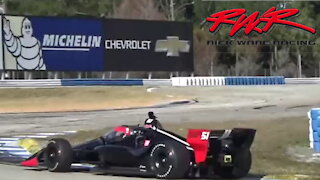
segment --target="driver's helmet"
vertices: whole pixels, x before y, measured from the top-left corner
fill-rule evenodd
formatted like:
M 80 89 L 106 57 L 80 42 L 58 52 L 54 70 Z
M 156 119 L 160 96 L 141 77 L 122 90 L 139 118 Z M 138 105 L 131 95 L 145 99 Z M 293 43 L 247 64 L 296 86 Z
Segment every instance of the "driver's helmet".
M 131 133 L 131 131 L 129 127 L 123 126 L 117 126 L 119 127 L 115 127 L 114 130 L 116 133 L 117 134 L 121 135 L 125 137 L 125 136 L 129 136 Z
M 104 136 L 106 140 L 115 140 L 117 141 L 122 139 L 126 137 L 131 135 L 132 133 L 129 127 L 123 126 L 117 126 L 119 127 L 115 127 L 112 132 L 108 133 L 105 135 Z

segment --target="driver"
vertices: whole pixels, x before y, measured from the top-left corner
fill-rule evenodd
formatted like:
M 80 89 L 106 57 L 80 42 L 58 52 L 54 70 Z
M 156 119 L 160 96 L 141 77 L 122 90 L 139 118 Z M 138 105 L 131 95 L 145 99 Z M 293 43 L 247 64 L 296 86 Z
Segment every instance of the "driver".
M 151 110 L 149 113 L 148 111 L 148 117 L 145 121 L 144 126 L 146 128 L 153 128 L 153 127 L 157 128 L 162 129 L 162 125 L 160 123 L 156 118 L 157 118 Z

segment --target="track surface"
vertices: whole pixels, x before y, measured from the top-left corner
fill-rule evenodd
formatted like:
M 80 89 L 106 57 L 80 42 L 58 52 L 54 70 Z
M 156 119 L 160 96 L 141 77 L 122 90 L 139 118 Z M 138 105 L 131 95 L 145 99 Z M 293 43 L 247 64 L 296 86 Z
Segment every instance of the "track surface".
M 65 180 L 69 179 L 84 180 L 92 179 L 97 180 L 104 180 L 108 179 L 119 180 L 131 180 L 140 179 L 138 178 L 134 178 L 115 176 L 96 175 L 94 174 L 77 172 L 69 173 L 51 173 L 47 171 L 43 170 L 36 170 L 31 168 L 27 168 L 9 165 L 0 165 L 0 168 L 1 180 L 52 180 L 56 180 L 58 179 Z
M 161 122 L 165 123 L 206 122 L 213 122 L 235 120 L 243 121 L 248 120 L 259 120 L 278 119 L 282 117 L 291 117 L 306 116 L 307 111 L 312 107 L 317 107 L 320 103 L 320 87 L 316 85 L 308 85 L 304 86 L 286 86 L 254 87 L 204 88 L 180 89 L 162 88 L 157 90 L 166 91 L 170 94 L 171 91 L 181 91 L 181 93 L 188 93 L 198 98 L 199 103 L 192 104 L 168 106 L 159 108 L 155 108 L 108 111 L 76 112 L 52 113 L 7 114 L 0 114 L 0 119 L 1 125 L 0 132 L 0 136 L 10 136 L 25 133 L 52 132 L 76 130 L 100 129 L 101 128 L 124 124 L 135 124 L 142 123 L 146 117 L 147 111 L 152 110 L 155 112 Z M 53 179 L 69 179 L 73 178 L 78 179 L 128 179 L 122 177 L 93 175 L 86 173 L 51 173 L 44 171 L 27 170 L 22 167 L 4 165 L 0 165 L 0 174 L 5 175 L 0 178 L 2 180 L 25 180 L 44 179 L 48 180 Z M 133 180 L 138 178 L 129 178 Z

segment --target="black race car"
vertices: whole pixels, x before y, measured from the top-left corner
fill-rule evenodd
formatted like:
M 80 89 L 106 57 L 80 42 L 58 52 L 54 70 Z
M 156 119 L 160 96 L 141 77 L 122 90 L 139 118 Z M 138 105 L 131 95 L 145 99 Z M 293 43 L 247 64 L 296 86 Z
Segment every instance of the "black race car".
M 251 158 L 250 147 L 253 141 L 256 131 L 253 129 L 242 129 L 238 128 L 230 130 L 218 130 L 190 129 L 186 139 L 172 132 L 156 128 L 148 128 L 136 126 L 118 126 L 112 131 L 101 137 L 72 147 L 68 141 L 64 139 L 51 139 L 48 143 L 46 147 L 25 161 L 21 163 L 24 166 L 32 166 L 45 165 L 49 171 L 56 172 L 65 172 L 70 171 L 71 163 L 87 163 L 95 165 L 96 168 L 105 173 L 125 175 L 124 174 L 148 176 L 160 178 L 210 177 L 211 175 L 232 178 L 240 178 L 247 175 L 251 166 Z

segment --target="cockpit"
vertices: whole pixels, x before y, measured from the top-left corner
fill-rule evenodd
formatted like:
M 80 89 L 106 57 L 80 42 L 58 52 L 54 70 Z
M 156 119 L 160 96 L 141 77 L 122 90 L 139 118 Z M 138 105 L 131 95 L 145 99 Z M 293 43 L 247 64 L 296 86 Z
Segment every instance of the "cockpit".
M 107 142 L 114 141 L 119 141 L 133 134 L 133 133 L 129 127 L 125 126 L 119 126 L 115 128 L 111 131 L 107 133 L 103 136 L 106 142 L 107 140 Z

